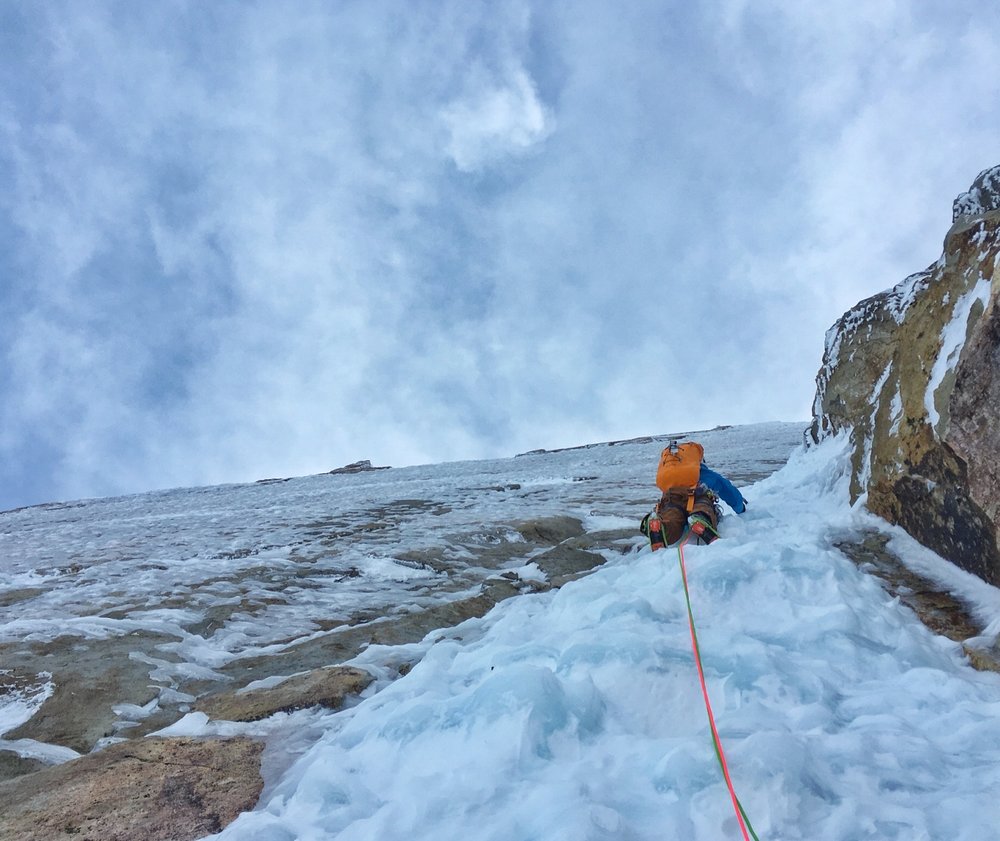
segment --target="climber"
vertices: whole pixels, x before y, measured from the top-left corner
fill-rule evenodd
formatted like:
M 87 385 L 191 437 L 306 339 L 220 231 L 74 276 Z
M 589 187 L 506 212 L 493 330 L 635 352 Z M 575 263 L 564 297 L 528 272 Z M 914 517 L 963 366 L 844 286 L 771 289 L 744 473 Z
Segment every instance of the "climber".
M 739 514 L 745 513 L 747 502 L 734 485 L 725 477 L 707 467 L 703 460 L 704 450 L 701 444 L 690 442 L 678 445 L 675 440 L 662 451 L 656 481 L 662 495 L 653 512 L 644 517 L 639 530 L 649 538 L 653 551 L 681 541 L 687 528 L 699 543 L 709 544 L 718 536 L 717 527 L 720 514 L 719 498 Z

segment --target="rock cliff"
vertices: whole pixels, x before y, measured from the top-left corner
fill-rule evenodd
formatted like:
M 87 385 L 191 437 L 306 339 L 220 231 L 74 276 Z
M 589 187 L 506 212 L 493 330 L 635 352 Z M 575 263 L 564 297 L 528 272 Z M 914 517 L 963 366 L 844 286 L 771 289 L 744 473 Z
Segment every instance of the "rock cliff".
M 939 261 L 890 289 L 858 303 L 828 331 L 822 367 L 818 375 L 811 436 L 814 442 L 843 431 L 851 432 L 853 443 L 851 494 L 876 514 L 905 528 L 913 537 L 952 562 L 995 585 L 1000 585 L 1000 417 L 1000 315 L 996 304 L 1000 283 L 1000 169 L 999 165 L 980 174 L 969 190 L 954 201 L 952 223 Z

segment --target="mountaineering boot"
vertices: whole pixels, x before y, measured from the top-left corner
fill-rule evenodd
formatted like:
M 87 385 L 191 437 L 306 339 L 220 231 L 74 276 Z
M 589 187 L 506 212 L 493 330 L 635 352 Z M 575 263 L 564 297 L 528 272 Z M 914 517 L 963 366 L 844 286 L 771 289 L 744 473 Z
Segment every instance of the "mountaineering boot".
M 653 551 L 664 548 L 665 544 L 664 537 L 660 520 L 655 516 L 650 518 L 648 524 L 650 544 Z
M 699 514 L 693 514 L 690 518 L 690 522 L 689 527 L 691 532 L 697 536 L 703 544 L 709 544 L 717 537 L 710 521 L 705 517 Z

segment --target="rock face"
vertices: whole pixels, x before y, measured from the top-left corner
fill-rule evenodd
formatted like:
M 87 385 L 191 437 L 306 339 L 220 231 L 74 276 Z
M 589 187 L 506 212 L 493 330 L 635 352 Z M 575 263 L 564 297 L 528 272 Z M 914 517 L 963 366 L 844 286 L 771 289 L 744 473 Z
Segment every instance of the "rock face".
M 183 841 L 219 832 L 242 812 L 253 808 L 264 785 L 259 770 L 263 744 L 249 739 L 198 740 L 183 738 L 149 738 L 119 744 L 62 765 L 0 784 L 0 838 L 22 841 L 50 841 L 57 838 L 71 838 L 83 841 Z
M 291 677 L 271 688 L 246 691 L 220 693 L 201 699 L 196 707 L 211 718 L 235 721 L 257 721 L 279 712 L 289 712 L 313 706 L 320 706 L 332 709 L 340 709 L 350 695 L 359 695 L 373 680 L 370 674 L 357 668 L 342 666 L 332 666 Z
M 1000 165 L 980 174 L 968 192 L 956 198 L 942 257 L 928 269 L 908 277 L 897 286 L 859 303 L 828 331 L 823 365 L 818 375 L 811 437 L 815 441 L 847 430 L 853 437 L 851 499 L 864 498 L 868 509 L 907 530 L 915 538 L 955 564 L 993 584 L 1000 585 L 1000 425 L 995 414 L 1000 407 L 1000 313 L 996 304 L 1000 283 Z

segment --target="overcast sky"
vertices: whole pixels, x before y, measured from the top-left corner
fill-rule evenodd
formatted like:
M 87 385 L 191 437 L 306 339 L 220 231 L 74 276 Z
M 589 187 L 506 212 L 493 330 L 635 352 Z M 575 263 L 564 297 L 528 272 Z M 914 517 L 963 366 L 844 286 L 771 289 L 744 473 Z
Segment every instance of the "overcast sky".
M 397 465 L 482 457 L 725 424 L 808 419 L 826 330 L 845 309 L 935 261 L 951 219 L 951 202 L 982 169 L 1000 163 L 1000 19 L 995 2 L 681 0 L 205 2 L 0 1 L 0 507 L 169 487 L 316 473 L 362 458 Z

